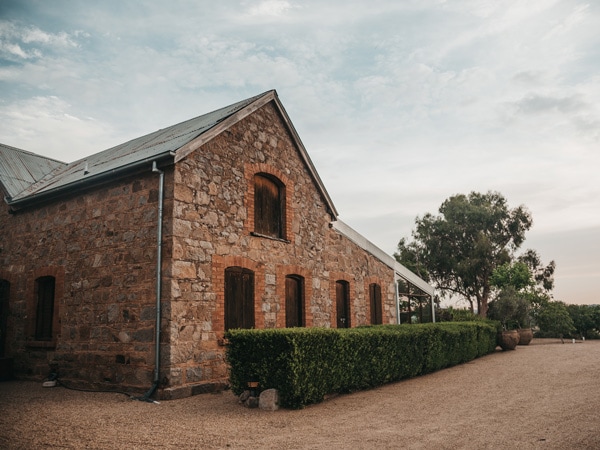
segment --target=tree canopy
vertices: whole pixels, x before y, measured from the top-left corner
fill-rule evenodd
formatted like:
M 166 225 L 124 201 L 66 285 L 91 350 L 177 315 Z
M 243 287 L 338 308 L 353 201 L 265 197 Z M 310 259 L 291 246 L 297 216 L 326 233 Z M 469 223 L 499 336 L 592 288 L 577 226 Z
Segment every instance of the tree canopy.
M 515 252 L 525 241 L 525 233 L 532 225 L 532 217 L 524 205 L 509 209 L 506 199 L 499 193 L 490 191 L 484 194 L 472 192 L 468 195 L 459 194 L 446 199 L 440 207 L 438 216 L 428 213 L 416 219 L 411 241 L 401 238 L 395 256 L 398 261 L 426 280 L 432 282 L 443 295 L 458 295 L 469 301 L 472 312 L 476 303 L 479 315 L 486 317 L 488 303 L 493 287 L 491 276 L 497 268 L 515 260 Z M 546 280 L 551 283 L 554 265 L 549 266 L 550 273 L 545 272 L 535 251 L 528 251 L 521 262 L 528 268 L 536 283 Z

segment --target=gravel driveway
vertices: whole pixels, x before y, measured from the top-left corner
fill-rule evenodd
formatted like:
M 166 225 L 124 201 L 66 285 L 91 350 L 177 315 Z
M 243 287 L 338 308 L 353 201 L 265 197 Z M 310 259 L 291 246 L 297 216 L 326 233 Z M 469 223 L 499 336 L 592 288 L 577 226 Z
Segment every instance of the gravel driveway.
M 271 412 L 241 407 L 231 392 L 208 394 L 156 404 L 139 402 L 120 394 L 77 392 L 60 387 L 43 388 L 40 382 L 13 381 L 0 383 L 0 448 L 5 449 L 176 449 L 253 448 L 306 449 L 491 449 L 510 448 L 533 449 L 600 449 L 600 340 L 561 344 L 559 340 L 537 339 L 529 346 L 506 352 L 497 352 L 469 363 L 371 390 L 336 397 L 298 411 L 282 410 Z

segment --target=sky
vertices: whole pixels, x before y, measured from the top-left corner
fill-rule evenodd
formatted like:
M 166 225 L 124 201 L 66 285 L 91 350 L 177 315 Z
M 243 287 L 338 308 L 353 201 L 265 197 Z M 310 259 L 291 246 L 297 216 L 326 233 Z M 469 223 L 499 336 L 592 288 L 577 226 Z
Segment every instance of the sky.
M 521 249 L 535 248 L 545 264 L 556 261 L 554 299 L 581 304 L 600 303 L 596 286 L 600 273 L 600 2 L 572 0 L 307 0 L 220 1 L 192 0 L 148 1 L 0 0 L 0 142 L 68 163 L 113 146 L 275 88 L 343 221 L 391 255 L 401 238 L 410 238 L 417 217 L 437 212 L 443 201 L 455 194 L 500 191 L 512 208 L 525 204 L 535 221 Z

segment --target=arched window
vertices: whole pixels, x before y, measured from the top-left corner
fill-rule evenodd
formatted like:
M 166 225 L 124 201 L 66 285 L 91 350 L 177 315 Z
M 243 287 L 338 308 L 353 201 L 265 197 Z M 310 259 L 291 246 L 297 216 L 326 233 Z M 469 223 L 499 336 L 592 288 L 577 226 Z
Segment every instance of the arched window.
M 254 271 L 240 267 L 228 267 L 225 271 L 225 330 L 236 328 L 254 328 L 255 324 L 254 309 Z
M 288 275 L 285 279 L 285 301 L 286 327 L 300 327 L 305 326 L 304 309 L 304 278 L 297 275 Z
M 40 341 L 51 341 L 53 337 L 54 304 L 55 300 L 55 278 L 52 276 L 44 276 L 36 279 L 36 297 L 37 301 L 36 310 L 35 335 L 35 340 Z
M 382 310 L 381 287 L 377 284 L 373 283 L 369 285 L 370 308 L 371 314 L 371 324 L 382 324 Z
M 349 282 L 342 280 L 338 280 L 336 283 L 336 304 L 337 324 L 337 328 L 351 328 L 350 317 L 350 303 Z
M 0 279 L 0 358 L 5 357 L 5 347 L 7 328 L 7 321 L 9 306 L 9 301 L 10 283 L 6 280 Z
M 261 235 L 283 239 L 285 238 L 285 187 L 281 181 L 275 177 L 262 173 L 254 175 L 254 232 Z

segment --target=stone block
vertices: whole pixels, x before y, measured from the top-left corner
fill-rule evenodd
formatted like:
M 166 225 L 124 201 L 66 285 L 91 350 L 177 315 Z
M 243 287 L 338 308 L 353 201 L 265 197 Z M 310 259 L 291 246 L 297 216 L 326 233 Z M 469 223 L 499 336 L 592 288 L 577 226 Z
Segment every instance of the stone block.
M 268 389 L 263 391 L 262 391 L 259 397 L 259 408 L 263 410 L 274 411 L 279 409 L 279 395 L 277 389 Z

